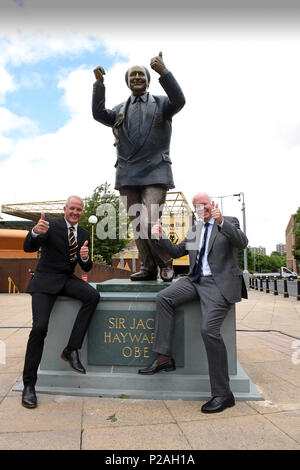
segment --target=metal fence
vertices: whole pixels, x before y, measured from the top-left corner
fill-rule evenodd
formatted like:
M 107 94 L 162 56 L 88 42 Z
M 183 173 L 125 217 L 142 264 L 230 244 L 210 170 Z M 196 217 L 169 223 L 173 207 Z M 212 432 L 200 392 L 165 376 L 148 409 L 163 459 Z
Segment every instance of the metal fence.
M 263 277 L 258 275 L 250 275 L 249 281 L 249 285 L 250 289 L 256 290 L 262 292 L 269 293 L 273 293 L 273 295 L 277 295 L 282 294 L 285 299 L 291 296 L 295 297 L 300 301 L 300 276 L 298 276 L 296 281 L 291 281 L 286 278 L 280 279 L 275 276 L 267 276 Z

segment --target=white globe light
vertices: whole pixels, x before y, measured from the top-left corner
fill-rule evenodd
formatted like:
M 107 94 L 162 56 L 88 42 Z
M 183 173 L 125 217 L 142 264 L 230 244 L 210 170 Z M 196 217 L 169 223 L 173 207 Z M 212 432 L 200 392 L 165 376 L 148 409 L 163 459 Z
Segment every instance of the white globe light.
M 89 223 L 92 224 L 96 224 L 98 220 L 96 216 L 92 215 L 91 215 L 88 220 Z

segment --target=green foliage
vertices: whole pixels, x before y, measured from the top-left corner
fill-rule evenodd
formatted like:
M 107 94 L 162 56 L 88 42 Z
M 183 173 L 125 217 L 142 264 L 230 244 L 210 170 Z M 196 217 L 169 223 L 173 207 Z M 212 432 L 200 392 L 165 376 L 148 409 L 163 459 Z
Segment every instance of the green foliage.
M 272 252 L 270 256 L 266 255 L 257 254 L 255 255 L 251 252 L 249 247 L 247 247 L 247 254 L 248 270 L 250 273 L 257 272 L 279 272 L 281 266 L 286 266 L 286 255 L 281 255 L 277 252 Z M 241 269 L 244 269 L 244 265 L 243 250 L 239 249 L 238 252 L 238 261 Z
M 106 420 L 108 420 L 112 422 L 113 423 L 117 421 L 116 414 L 115 412 L 114 414 L 106 418 Z
M 253 272 L 253 256 L 251 252 L 249 247 L 247 247 L 247 258 L 248 270 L 249 272 Z M 244 250 L 242 249 L 238 249 L 238 262 L 241 269 L 244 270 Z
M 99 221 L 95 224 L 94 241 L 94 261 L 102 263 L 111 264 L 112 258 L 114 254 L 119 252 L 126 247 L 129 242 L 128 231 L 129 220 L 124 207 L 120 202 L 119 196 L 110 190 L 110 186 L 107 182 L 97 187 L 96 187 L 91 197 L 85 201 L 85 206 L 84 213 L 79 224 L 86 228 L 91 232 L 92 228 L 88 220 L 91 215 L 96 215 Z M 98 235 L 101 233 L 100 229 L 104 228 L 107 233 L 110 226 L 114 228 L 107 238 Z M 126 238 L 123 237 L 125 233 Z
M 297 261 L 300 262 L 300 207 L 299 207 L 296 214 L 295 215 L 295 219 L 296 225 L 293 230 L 293 231 L 295 235 L 295 244 L 293 247 L 293 254 Z

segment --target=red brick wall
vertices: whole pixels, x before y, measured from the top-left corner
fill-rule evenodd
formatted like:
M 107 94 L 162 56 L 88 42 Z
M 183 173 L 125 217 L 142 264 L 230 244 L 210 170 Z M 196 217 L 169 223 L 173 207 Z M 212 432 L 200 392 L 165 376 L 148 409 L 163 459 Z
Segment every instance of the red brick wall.
M 38 259 L 22 259 L 10 258 L 12 259 L 0 258 L 0 293 L 8 293 L 8 277 L 11 277 L 20 291 L 21 292 L 25 292 L 31 277 L 30 270 L 34 273 Z M 83 272 L 80 267 L 76 267 L 75 273 L 79 278 L 83 274 L 88 274 L 88 282 L 102 282 L 109 279 L 118 278 L 129 278 L 131 273 L 129 270 L 122 269 L 100 264 L 94 263 L 93 269 L 88 273 Z

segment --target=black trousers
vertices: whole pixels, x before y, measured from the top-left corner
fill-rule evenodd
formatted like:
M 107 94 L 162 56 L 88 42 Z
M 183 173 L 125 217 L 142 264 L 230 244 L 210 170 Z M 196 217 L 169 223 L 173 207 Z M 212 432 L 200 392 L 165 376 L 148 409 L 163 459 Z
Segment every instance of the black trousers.
M 35 385 L 37 378 L 37 372 L 42 356 L 44 345 L 44 341 L 47 334 L 50 315 L 55 301 L 58 295 L 71 297 L 80 300 L 82 304 L 73 326 L 67 346 L 71 350 L 82 348 L 81 347 L 91 319 L 99 301 L 99 293 L 87 283 L 78 278 L 71 278 L 66 281 L 63 289 L 57 294 L 50 294 L 37 292 L 32 294 L 32 310 L 33 318 L 32 329 L 29 336 L 25 357 L 25 361 L 23 373 L 23 381 L 24 385 Z

